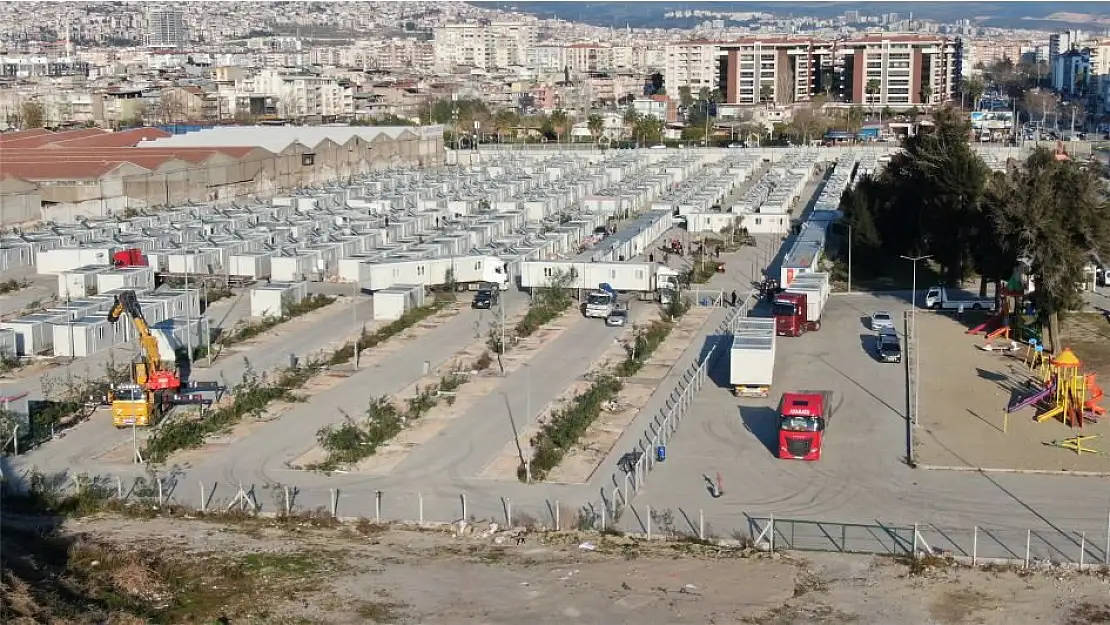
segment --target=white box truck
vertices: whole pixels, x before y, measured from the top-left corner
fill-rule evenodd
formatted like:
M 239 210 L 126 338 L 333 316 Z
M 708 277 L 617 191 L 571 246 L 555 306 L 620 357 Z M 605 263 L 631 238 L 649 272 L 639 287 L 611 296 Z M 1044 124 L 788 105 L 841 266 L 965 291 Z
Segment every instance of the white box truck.
M 730 352 L 730 383 L 735 394 L 742 397 L 768 397 L 772 385 L 775 360 L 775 325 L 773 319 L 743 319 L 734 330 Z M 744 321 L 753 321 L 758 323 L 751 324 Z

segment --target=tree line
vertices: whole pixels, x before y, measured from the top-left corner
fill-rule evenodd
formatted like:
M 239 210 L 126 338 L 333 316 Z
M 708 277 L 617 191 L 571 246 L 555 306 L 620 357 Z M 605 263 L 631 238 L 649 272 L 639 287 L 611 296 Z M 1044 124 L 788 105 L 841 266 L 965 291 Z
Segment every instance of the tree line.
M 936 112 L 934 129 L 903 140 L 903 148 L 881 171 L 863 177 L 842 195 L 840 207 L 852 242 L 854 267 L 859 274 L 883 275 L 896 263 L 906 263 L 899 256 L 931 255 L 949 285 L 957 285 L 970 277 L 979 276 L 981 295 L 985 296 L 989 282 L 997 286 L 1011 277 L 1020 261 L 1036 285 L 1031 297 L 1042 323 L 1047 325 L 1052 348 L 1058 348 L 1060 313 L 1080 307 L 1085 267 L 1110 256 L 1110 207 L 1102 168 L 1040 148 L 1021 161 L 1011 160 L 1004 171 L 992 171 L 971 147 L 969 121 L 956 111 L 947 107 Z

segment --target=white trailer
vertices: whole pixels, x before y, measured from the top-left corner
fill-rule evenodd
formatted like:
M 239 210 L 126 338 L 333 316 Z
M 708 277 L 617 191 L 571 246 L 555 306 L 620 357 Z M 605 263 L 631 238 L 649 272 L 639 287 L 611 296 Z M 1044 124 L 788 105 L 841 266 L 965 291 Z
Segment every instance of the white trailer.
M 800 274 L 795 279 L 791 286 L 816 287 L 820 295 L 821 302 L 826 303 L 831 293 L 830 274 L 823 272 Z
M 405 312 L 425 305 L 425 289 L 423 285 L 399 284 L 375 292 L 373 296 L 373 314 L 375 320 L 395 320 L 401 318 Z
M 806 321 L 814 324 L 819 323 L 822 318 L 824 308 L 827 301 L 827 291 L 817 284 L 794 284 L 785 290 L 786 293 L 793 294 L 804 294 L 806 297 Z
M 730 354 L 730 384 L 737 396 L 763 398 L 769 395 L 773 380 L 776 350 L 776 333 L 773 319 L 762 319 L 742 318 L 734 329 Z
M 391 260 L 367 261 L 362 264 L 359 281 L 362 289 L 371 292 L 381 291 L 399 284 L 433 287 L 442 286 L 448 282 L 449 274 L 453 274 L 453 281 L 460 286 L 474 286 L 484 282 L 497 284 L 502 291 L 508 289 L 508 270 L 505 261 L 495 256 L 476 256 L 466 256 L 409 260 Z
M 566 288 L 595 290 L 602 284 L 608 284 L 617 292 L 653 292 L 665 289 L 676 290 L 678 286 L 678 272 L 660 263 L 585 262 L 569 261 L 525 261 L 520 263 L 521 279 L 521 286 L 525 288 L 537 288 L 549 286 L 561 276 L 566 276 Z

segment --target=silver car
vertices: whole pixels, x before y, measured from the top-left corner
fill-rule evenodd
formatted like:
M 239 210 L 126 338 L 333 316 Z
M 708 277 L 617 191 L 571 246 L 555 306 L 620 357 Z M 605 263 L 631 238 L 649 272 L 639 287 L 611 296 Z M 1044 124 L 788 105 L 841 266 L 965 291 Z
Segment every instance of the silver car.
M 886 329 L 894 329 L 894 320 L 890 313 L 886 311 L 876 311 L 871 315 L 870 322 L 870 326 L 872 330 L 877 332 Z
M 628 318 L 628 310 L 614 310 L 606 319 L 606 325 L 612 327 L 617 327 L 626 325 Z

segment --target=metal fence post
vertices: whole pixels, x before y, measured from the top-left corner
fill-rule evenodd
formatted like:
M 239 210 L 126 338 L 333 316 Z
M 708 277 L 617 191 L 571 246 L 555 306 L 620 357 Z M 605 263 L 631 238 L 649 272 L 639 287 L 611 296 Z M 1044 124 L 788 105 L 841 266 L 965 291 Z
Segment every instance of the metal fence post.
M 424 525 L 424 510 L 422 493 L 417 492 L 418 502 L 418 522 L 420 525 Z
M 1024 568 L 1029 568 L 1030 558 L 1031 534 L 1031 530 L 1027 530 L 1027 535 L 1026 539 L 1025 552 Z
M 338 494 L 338 489 L 329 489 L 330 501 L 330 509 L 331 515 L 334 519 L 337 515 L 337 509 L 339 493 Z
M 606 505 L 603 499 L 600 509 L 600 531 L 605 531 L 606 527 Z
M 699 508 L 699 540 L 705 540 L 705 529 L 704 510 Z
M 913 543 L 911 557 L 916 560 L 918 551 L 918 524 L 914 522 L 913 529 Z
M 1081 538 L 1079 560 L 1078 562 L 1079 566 L 1079 571 L 1083 571 L 1085 560 L 1085 549 L 1086 545 L 1085 538 L 1085 532 L 1081 532 Z
M 460 496 L 462 512 L 462 517 L 461 517 L 464 521 L 468 519 L 467 508 L 467 497 L 465 493 L 461 493 Z
M 206 505 L 207 501 L 204 484 L 203 482 L 199 482 L 200 492 L 200 504 L 199 508 L 202 513 L 206 513 Z
M 158 503 L 160 507 L 163 506 L 164 497 L 163 496 L 163 487 L 161 478 L 157 476 L 157 489 Z
M 769 520 L 770 528 L 770 532 L 769 551 L 773 553 L 775 550 L 775 526 L 774 516 L 772 512 Z
M 977 565 L 977 554 L 978 532 L 978 527 L 974 525 L 973 530 L 973 542 L 972 563 L 973 567 Z
M 382 496 L 382 490 L 375 490 L 375 523 L 381 523 Z
M 651 538 L 651 509 L 650 505 L 645 507 L 646 513 L 645 522 L 646 520 L 646 538 L 650 540 Z
M 511 499 L 507 498 L 503 499 L 505 507 L 507 529 L 512 529 L 513 523 L 512 508 L 512 504 Z
M 123 499 L 122 479 L 117 475 L 117 498 L 121 500 Z M 1107 534 L 1110 536 L 1110 533 Z M 203 490 L 203 484 L 202 487 Z M 203 493 L 202 496 L 203 498 Z
M 289 486 L 284 486 L 284 510 L 287 517 L 291 512 L 291 501 L 290 490 Z
M 555 500 L 555 516 L 554 520 L 555 524 L 555 531 L 561 531 L 559 500 Z

